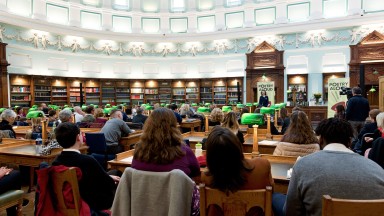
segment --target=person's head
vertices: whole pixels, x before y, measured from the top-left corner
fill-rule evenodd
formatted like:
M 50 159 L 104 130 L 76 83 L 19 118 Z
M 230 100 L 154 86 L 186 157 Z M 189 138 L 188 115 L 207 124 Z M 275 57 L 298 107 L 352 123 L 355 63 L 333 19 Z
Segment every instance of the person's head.
M 44 108 L 48 108 L 46 104 L 45 103 L 41 103 L 40 107 L 43 109 Z
M 321 148 L 323 148 L 327 145 L 331 143 L 339 143 L 344 145 L 348 148 L 349 148 L 351 143 L 351 139 L 353 136 L 353 131 L 352 127 L 350 123 L 343 119 L 335 118 L 329 118 L 321 121 L 315 131 L 316 131 L 316 135 L 320 136 L 320 140 L 319 140 Z
M 21 107 L 17 107 L 16 110 L 16 114 L 19 115 L 23 115 L 24 113 L 23 112 L 23 108 Z
M 225 116 L 223 121 L 222 126 L 227 128 L 229 129 L 236 134 L 238 134 L 237 133 L 239 129 L 239 125 L 237 119 L 236 113 L 232 112 L 228 112 Z
M 352 90 L 352 94 L 353 96 L 357 95 L 361 95 L 362 93 L 362 91 L 360 87 L 353 87 Z
M 318 140 L 314 133 L 309 120 L 305 112 L 301 111 L 296 111 L 291 114 L 290 119 L 290 123 L 285 134 L 283 136 L 281 140 L 283 142 L 288 142 L 298 144 L 309 144 L 318 143 Z
M 138 114 L 143 114 L 143 109 L 141 108 L 137 108 L 136 111 L 137 114 L 140 115 Z
M 249 113 L 249 109 L 247 107 L 243 107 L 245 108 L 242 108 L 240 113 L 240 117 L 245 113 Z
M 377 127 L 380 128 L 384 129 L 384 112 L 380 112 L 376 117 L 376 119 Z
M 79 129 L 78 126 L 72 123 L 68 122 L 64 122 L 64 123 L 59 124 L 57 128 L 55 130 L 55 134 L 57 142 L 65 149 L 70 148 L 72 147 L 77 148 L 83 143 L 83 139 Z
M 56 110 L 52 110 L 54 109 L 50 110 L 48 113 L 48 117 L 51 118 L 56 118 Z
M 125 113 L 128 115 L 132 115 L 132 108 L 127 107 L 125 110 Z
M 90 105 L 88 105 L 85 110 L 86 113 L 89 114 L 93 114 L 94 112 L 94 107 Z
M 121 110 L 115 109 L 113 109 L 110 113 L 110 117 L 113 118 L 117 118 L 122 120 L 123 119 L 123 115 Z
M 155 103 L 157 104 L 154 104 L 154 109 L 160 108 L 161 107 L 159 103 Z
M 182 111 L 186 112 L 190 110 L 190 108 L 189 104 L 184 104 L 180 107 L 180 111 Z
M 261 93 L 262 96 L 266 96 L 266 91 L 264 90 L 262 90 Z
M 283 108 L 280 109 L 280 115 L 282 119 L 284 119 L 288 117 L 288 113 L 287 109 L 283 107 Z
M 377 116 L 381 111 L 378 109 L 372 109 L 371 111 L 370 109 L 369 116 L 372 122 L 377 122 L 376 120 Z
M 97 108 L 96 110 L 95 108 L 94 114 L 95 118 L 102 117 L 104 117 L 103 109 L 101 108 Z
M 74 112 L 81 114 L 82 113 L 82 109 L 78 106 L 75 106 L 74 108 Z
M 166 108 L 159 108 L 155 109 L 147 119 L 144 125 L 143 132 L 138 143 L 135 148 L 134 158 L 141 161 L 150 163 L 163 164 L 171 163 L 172 161 L 185 155 L 181 148 L 183 141 L 180 130 L 177 126 L 177 122 L 175 117 L 173 111 Z
M 211 120 L 214 122 L 222 122 L 224 118 L 224 114 L 222 110 L 219 108 L 214 108 L 211 113 L 210 116 L 211 116 Z
M 33 118 L 31 119 L 32 127 L 34 127 L 41 126 L 41 122 L 43 118 L 39 117 L 35 118 Z
M 209 173 L 212 177 L 212 187 L 220 190 L 224 192 L 232 192 L 236 191 L 242 187 L 246 182 L 245 173 L 251 169 L 245 167 L 242 145 L 236 135 L 227 128 L 217 126 L 213 128 L 206 141 L 206 160 Z
M 4 110 L 1 114 L 1 119 L 4 120 L 8 121 L 11 126 L 14 122 L 17 115 L 16 114 L 13 110 L 9 109 Z
M 170 107 L 170 109 L 174 111 L 177 110 L 177 105 L 175 104 L 171 104 Z
M 345 108 L 344 105 L 339 104 L 339 105 L 336 106 L 336 113 L 341 113 L 345 112 Z
M 72 122 L 72 111 L 68 109 L 65 109 L 59 112 L 59 118 L 62 123 L 65 122 Z

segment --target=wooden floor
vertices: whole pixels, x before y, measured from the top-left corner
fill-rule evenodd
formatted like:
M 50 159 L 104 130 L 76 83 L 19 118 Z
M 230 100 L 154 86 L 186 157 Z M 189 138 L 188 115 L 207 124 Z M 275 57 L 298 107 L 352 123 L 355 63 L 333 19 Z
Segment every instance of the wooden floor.
M 28 189 L 28 186 L 25 186 L 22 188 L 25 192 L 25 198 L 29 200 L 29 202 L 27 206 L 23 207 L 23 208 L 22 212 L 24 216 L 33 216 L 34 214 L 34 208 L 35 192 L 27 193 Z M 7 216 L 6 212 L 5 210 L 0 212 L 0 216 Z

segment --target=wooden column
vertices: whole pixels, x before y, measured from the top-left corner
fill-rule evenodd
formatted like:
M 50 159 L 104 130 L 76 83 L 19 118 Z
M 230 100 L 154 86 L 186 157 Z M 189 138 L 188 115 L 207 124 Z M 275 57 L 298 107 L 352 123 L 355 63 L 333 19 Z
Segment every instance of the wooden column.
M 5 43 L 1 43 L 0 41 L 0 75 L 1 79 L 0 88 L 0 107 L 8 107 L 11 105 L 7 102 L 9 101 L 8 94 L 9 85 L 7 76 L 8 74 L 7 68 L 9 65 L 6 59 L 6 48 L 7 44 Z

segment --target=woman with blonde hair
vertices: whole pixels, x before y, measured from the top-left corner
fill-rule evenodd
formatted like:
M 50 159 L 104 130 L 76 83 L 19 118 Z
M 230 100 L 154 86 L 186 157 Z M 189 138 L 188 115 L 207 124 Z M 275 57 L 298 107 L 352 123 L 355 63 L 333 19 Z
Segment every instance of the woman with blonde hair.
M 211 112 L 210 117 L 211 117 L 209 121 L 209 126 L 213 126 L 220 125 L 224 118 L 224 114 L 223 111 L 219 108 L 214 108 Z
M 283 136 L 281 140 L 277 145 L 273 154 L 273 155 L 296 156 L 303 156 L 320 150 L 319 142 L 312 128 L 309 120 L 305 112 L 301 111 L 296 111 L 291 114 L 290 120 L 290 124 L 286 132 Z
M 94 111 L 95 123 L 101 123 L 105 124 L 107 121 L 108 120 L 103 118 L 104 116 L 103 109 L 101 108 L 96 108 Z
M 236 113 L 232 112 L 229 112 L 224 118 L 222 125 L 222 127 L 228 128 L 230 130 L 237 136 L 240 142 L 240 143 L 244 143 L 244 138 L 243 134 L 239 131 L 239 125 L 237 119 Z

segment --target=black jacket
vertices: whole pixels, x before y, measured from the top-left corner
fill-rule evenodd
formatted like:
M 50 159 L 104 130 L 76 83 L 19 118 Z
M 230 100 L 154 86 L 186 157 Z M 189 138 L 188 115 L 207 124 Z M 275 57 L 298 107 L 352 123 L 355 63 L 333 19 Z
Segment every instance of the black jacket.
M 347 104 L 346 115 L 346 119 L 350 121 L 365 121 L 369 114 L 370 108 L 368 100 L 360 95 L 356 95 L 354 96 L 348 100 Z

